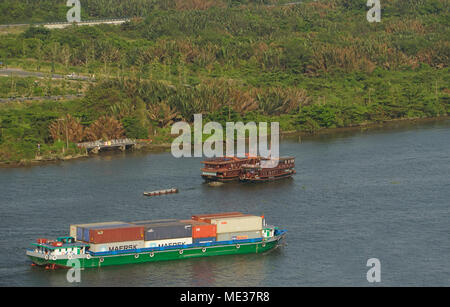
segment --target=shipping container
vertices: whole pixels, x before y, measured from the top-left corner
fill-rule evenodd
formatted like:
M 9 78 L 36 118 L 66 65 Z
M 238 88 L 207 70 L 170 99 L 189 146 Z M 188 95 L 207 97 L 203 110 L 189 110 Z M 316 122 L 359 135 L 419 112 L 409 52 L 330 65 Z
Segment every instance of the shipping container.
M 178 238 L 162 240 L 146 241 L 144 243 L 145 248 L 169 247 L 174 246 L 181 246 L 191 244 L 193 243 L 192 237 L 187 237 L 183 238 Z
M 86 224 L 80 225 L 76 227 L 76 240 L 88 242 L 89 240 L 89 233 L 84 230 L 87 229 L 95 227 L 99 227 L 124 224 L 124 222 L 120 222 L 118 221 L 116 222 L 112 222 L 96 223 Z
M 141 224 L 145 229 L 145 235 L 144 237 L 145 241 L 151 241 L 168 239 L 179 238 L 192 237 L 192 225 L 177 221 L 175 222 L 158 223 L 150 224 Z
M 176 219 L 161 219 L 157 220 L 149 220 L 139 221 L 131 222 L 131 224 L 138 225 L 154 224 L 159 223 L 164 223 L 175 222 L 178 220 Z
M 95 225 L 81 227 L 77 227 L 77 237 L 81 239 L 79 241 L 90 242 L 90 230 L 92 229 L 105 228 L 109 228 L 120 227 L 126 225 L 130 225 L 124 222 L 120 222 L 115 224 L 109 223 L 105 224 Z
M 76 239 L 74 240 L 80 240 L 81 242 L 81 236 L 80 234 L 80 239 L 77 238 L 78 235 L 77 230 L 78 227 L 89 227 L 106 225 L 119 224 L 124 222 L 118 221 L 114 221 L 112 222 L 102 222 L 94 223 L 82 224 L 78 224 L 70 225 L 70 236 L 74 238 Z
M 143 239 L 138 241 L 127 241 L 110 243 L 98 244 L 90 244 L 90 246 L 89 250 L 96 253 L 101 252 L 107 252 L 118 251 L 129 250 L 140 249 L 144 248 L 144 243 Z
M 263 219 L 261 216 L 257 216 L 245 215 L 247 216 L 233 217 L 227 217 L 207 219 L 204 221 L 206 222 L 217 225 L 217 234 L 223 233 L 238 232 L 253 231 L 262 230 L 263 224 Z
M 216 242 L 216 237 L 211 237 L 207 238 L 197 238 L 193 239 L 193 243 L 196 244 L 203 244 Z
M 106 243 L 120 242 L 127 241 L 138 241 L 144 239 L 144 228 L 145 227 L 131 224 L 122 224 L 120 225 L 115 225 L 95 227 L 89 229 L 89 240 L 88 242 L 97 244 Z
M 192 220 L 180 220 L 180 222 L 185 223 L 192 225 L 192 236 L 194 239 L 197 238 L 202 238 L 215 237 L 216 235 L 216 230 L 217 226 L 216 225 L 198 221 Z
M 241 232 L 223 233 L 217 234 L 217 241 L 222 241 L 239 240 L 243 240 L 261 238 L 262 236 L 262 231 L 248 231 L 246 232 Z
M 209 218 L 220 217 L 226 217 L 239 216 L 243 216 L 244 214 L 240 212 L 224 212 L 224 213 L 206 214 L 197 215 L 193 215 L 191 219 L 194 220 L 198 221 L 202 221 Z
M 189 224 L 194 225 L 200 225 L 207 224 L 203 221 L 199 221 L 190 219 L 185 219 L 181 220 L 177 220 L 180 222 Z

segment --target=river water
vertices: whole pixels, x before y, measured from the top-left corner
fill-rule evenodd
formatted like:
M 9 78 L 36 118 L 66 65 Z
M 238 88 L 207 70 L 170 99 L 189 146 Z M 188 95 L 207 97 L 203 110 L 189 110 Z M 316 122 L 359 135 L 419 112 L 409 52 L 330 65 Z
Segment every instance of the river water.
M 202 183 L 199 158 L 174 159 L 170 153 L 149 154 L 140 152 L 102 155 L 88 159 L 24 168 L 0 169 L 0 286 L 262 286 L 369 286 L 366 276 L 368 258 L 378 258 L 381 264 L 381 286 L 450 286 L 450 119 L 412 125 L 403 124 L 382 128 L 334 133 L 305 138 L 283 138 L 280 147 L 281 154 L 296 156 L 297 173 L 294 178 L 267 184 L 229 184 L 218 187 L 211 187 Z M 37 237 L 54 237 L 68 234 L 69 224 L 116 220 L 126 221 L 165 218 L 188 218 L 195 213 L 209 213 L 223 211 L 241 211 L 265 216 L 268 223 L 288 230 L 285 245 L 267 254 L 212 257 L 82 270 L 80 283 L 67 283 L 65 270 L 52 271 L 31 266 L 24 252 Z M 141 192 L 177 186 L 181 193 L 157 197 L 144 197 Z

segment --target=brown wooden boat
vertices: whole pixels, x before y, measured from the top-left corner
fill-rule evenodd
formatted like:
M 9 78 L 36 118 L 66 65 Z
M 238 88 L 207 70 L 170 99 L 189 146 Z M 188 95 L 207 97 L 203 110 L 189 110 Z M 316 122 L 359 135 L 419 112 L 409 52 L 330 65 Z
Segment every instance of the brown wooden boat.
M 288 178 L 292 177 L 296 172 L 294 169 L 295 165 L 295 157 L 282 157 L 277 159 L 265 159 L 261 158 L 257 163 L 251 164 L 246 164 L 242 165 L 242 171 L 240 176 L 240 180 L 244 182 L 263 182 Z
M 209 159 L 201 162 L 205 165 L 201 170 L 202 172 L 202 178 L 207 181 L 215 181 L 226 182 L 238 180 L 242 172 L 242 165 L 249 165 L 256 164 L 261 159 L 258 157 L 252 157 L 248 156 L 244 158 L 232 157 L 225 157 Z

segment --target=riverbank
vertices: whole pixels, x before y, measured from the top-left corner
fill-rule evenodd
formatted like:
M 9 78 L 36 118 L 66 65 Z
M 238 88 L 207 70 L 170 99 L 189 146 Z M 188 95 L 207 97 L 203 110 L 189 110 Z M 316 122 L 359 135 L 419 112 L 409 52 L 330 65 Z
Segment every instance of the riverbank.
M 449 119 L 449 116 L 439 116 L 441 117 L 419 118 L 408 118 L 388 120 L 381 123 L 366 123 L 359 125 L 345 127 L 331 128 L 325 128 L 318 130 L 313 133 L 305 131 L 284 131 L 280 132 L 280 139 L 287 137 L 292 137 L 296 136 L 301 137 L 313 137 L 321 135 L 328 135 L 345 132 L 354 132 L 362 130 L 372 130 L 382 128 L 391 128 L 395 129 L 411 125 L 418 125 L 423 123 L 444 121 Z M 0 162 L 0 168 L 7 168 L 28 167 L 58 163 L 66 161 L 85 159 L 95 156 L 95 154 L 76 154 L 64 156 L 60 155 L 42 157 L 37 157 L 33 159 L 22 159 L 18 162 Z M 153 153 L 160 153 L 167 152 L 171 147 L 171 143 L 164 143 L 156 144 L 144 141 L 140 141 L 136 147 L 132 150 Z
M 9 168 L 24 167 L 28 167 L 42 165 L 46 164 L 55 163 L 77 159 L 87 158 L 90 156 L 87 154 L 77 154 L 75 155 L 70 155 L 64 156 L 58 155 L 47 157 L 38 156 L 33 159 L 21 159 L 20 161 L 16 162 L 1 162 L 0 160 L 0 168 Z
M 444 116 L 433 117 L 423 118 L 410 118 L 392 119 L 377 123 L 365 123 L 358 125 L 353 125 L 345 127 L 329 128 L 324 128 L 316 131 L 312 133 L 304 131 L 285 131 L 280 133 L 281 137 L 286 136 L 312 136 L 330 134 L 338 133 L 343 132 L 348 132 L 362 130 L 367 130 L 381 128 L 386 128 L 390 127 L 394 128 L 399 125 L 412 125 L 436 121 L 444 121 L 449 119 L 448 115 Z

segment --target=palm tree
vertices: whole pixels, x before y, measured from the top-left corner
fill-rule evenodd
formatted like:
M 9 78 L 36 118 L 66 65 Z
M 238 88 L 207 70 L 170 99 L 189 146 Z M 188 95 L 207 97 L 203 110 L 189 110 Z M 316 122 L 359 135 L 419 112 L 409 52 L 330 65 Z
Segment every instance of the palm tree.
M 52 122 L 49 127 L 49 131 L 51 136 L 53 140 L 64 140 L 67 142 L 72 142 L 76 143 L 81 141 L 83 138 L 83 132 L 84 128 L 83 127 L 78 119 L 74 118 L 69 114 L 59 119 Z
M 176 119 L 180 117 L 180 113 L 171 107 L 164 101 L 159 104 L 150 105 L 149 108 L 148 112 L 149 116 L 152 120 L 157 121 L 159 127 L 163 128 L 173 123 Z
M 85 131 L 85 137 L 88 141 L 105 140 L 105 141 L 115 139 L 120 139 L 124 137 L 125 133 L 121 123 L 116 119 L 114 117 L 102 116 L 89 126 Z

